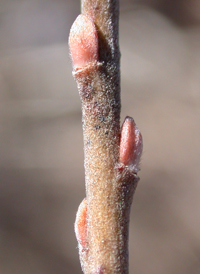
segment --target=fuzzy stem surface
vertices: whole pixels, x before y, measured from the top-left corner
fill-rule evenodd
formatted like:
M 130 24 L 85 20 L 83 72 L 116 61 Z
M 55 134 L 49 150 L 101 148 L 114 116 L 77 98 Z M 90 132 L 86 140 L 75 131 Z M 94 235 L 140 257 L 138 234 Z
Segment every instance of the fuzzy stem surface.
M 128 234 L 130 210 L 134 191 L 138 183 L 137 170 L 133 162 L 137 157 L 129 152 L 131 141 L 135 142 L 135 125 L 129 116 L 127 121 L 132 129 L 128 129 L 128 142 L 123 140 L 122 144 L 125 148 L 120 150 L 120 138 L 121 134 L 120 125 L 120 110 L 121 106 L 120 99 L 120 56 L 118 40 L 119 0 L 82 0 L 82 14 L 77 24 L 71 32 L 69 40 L 72 57 L 78 65 L 75 65 L 73 74 L 76 79 L 82 104 L 82 114 L 85 161 L 84 159 L 86 192 L 86 199 L 80 210 L 75 224 L 75 228 L 79 245 L 79 251 L 82 268 L 85 274 L 128 274 Z M 128 159 L 132 157 L 131 165 L 121 162 L 120 159 Z M 82 21 L 86 22 L 87 27 L 87 31 L 79 28 Z M 79 60 L 79 47 L 76 45 L 80 45 L 83 61 Z M 123 155 L 119 159 L 119 152 Z M 141 152 L 139 147 L 136 153 Z M 98 46 L 96 44 L 96 36 L 98 41 Z M 86 218 L 86 220 L 80 220 L 80 218 Z M 95 52 L 98 47 L 98 54 Z M 88 38 L 90 41 L 87 45 Z M 94 40 L 93 44 L 90 39 Z M 129 136 L 133 132 L 133 136 Z

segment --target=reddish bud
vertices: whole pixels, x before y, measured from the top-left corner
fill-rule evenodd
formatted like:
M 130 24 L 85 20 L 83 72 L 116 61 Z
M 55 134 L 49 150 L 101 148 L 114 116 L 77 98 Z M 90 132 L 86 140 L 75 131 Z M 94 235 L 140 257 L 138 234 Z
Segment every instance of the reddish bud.
M 85 66 L 90 62 L 93 62 L 98 59 L 98 40 L 96 28 L 93 22 L 86 16 L 81 14 L 76 19 L 71 28 L 69 38 L 69 46 L 71 54 L 72 61 L 75 68 L 81 68 Z
M 84 248 L 86 244 L 87 228 L 87 202 L 86 197 L 81 203 L 79 206 L 76 216 L 75 225 L 75 232 L 78 243 Z
M 143 145 L 142 136 L 134 121 L 132 117 L 127 116 L 124 121 L 121 132 L 120 149 L 120 153 L 119 160 L 125 165 L 133 165 L 135 168 L 137 173 L 138 169 L 139 163 L 142 152 Z

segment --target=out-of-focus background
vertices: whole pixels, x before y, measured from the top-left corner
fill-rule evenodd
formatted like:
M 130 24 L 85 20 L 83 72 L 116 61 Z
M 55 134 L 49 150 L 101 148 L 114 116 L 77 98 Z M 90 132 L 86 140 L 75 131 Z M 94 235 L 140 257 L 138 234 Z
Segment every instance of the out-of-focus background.
M 76 86 L 71 74 L 71 63 L 69 58 L 67 41 L 71 24 L 80 12 L 79 0 L 0 0 L 0 274 L 75 274 L 81 273 L 73 227 L 76 211 L 85 194 L 84 186 L 83 147 L 81 121 L 81 106 Z M 141 179 L 134 198 L 131 215 L 130 238 L 130 273 L 139 274 L 196 274 L 200 272 L 200 101 L 200 0 L 121 0 L 120 35 L 122 83 L 122 121 L 126 115 L 133 116 L 142 132 L 144 141 L 144 150 L 140 175 Z

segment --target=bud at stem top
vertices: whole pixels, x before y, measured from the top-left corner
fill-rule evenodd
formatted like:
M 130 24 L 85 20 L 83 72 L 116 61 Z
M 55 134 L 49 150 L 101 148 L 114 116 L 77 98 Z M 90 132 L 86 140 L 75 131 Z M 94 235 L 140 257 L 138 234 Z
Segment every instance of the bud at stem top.
M 93 22 L 86 16 L 82 14 L 76 18 L 76 19 L 71 28 L 69 38 L 69 46 L 71 54 L 71 56 L 74 68 L 81 68 L 87 65 L 88 63 L 96 61 L 98 58 L 98 40 L 96 28 Z

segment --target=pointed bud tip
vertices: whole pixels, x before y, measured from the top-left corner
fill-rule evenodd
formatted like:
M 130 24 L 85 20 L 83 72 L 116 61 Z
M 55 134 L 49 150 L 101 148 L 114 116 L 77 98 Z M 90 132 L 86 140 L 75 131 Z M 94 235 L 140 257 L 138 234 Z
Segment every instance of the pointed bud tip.
M 81 68 L 85 66 L 90 62 L 93 62 L 98 59 L 98 40 L 96 28 L 93 22 L 86 16 L 82 14 L 80 14 L 76 19 L 71 28 L 69 38 L 69 46 L 71 54 L 71 56 L 74 68 Z
M 124 164 L 125 165 L 133 165 L 136 169 L 137 172 L 139 168 L 139 163 L 142 152 L 143 146 L 142 136 L 139 130 L 134 121 L 132 117 L 127 116 L 124 121 L 121 132 L 120 149 L 120 154 L 119 158 L 120 162 Z

